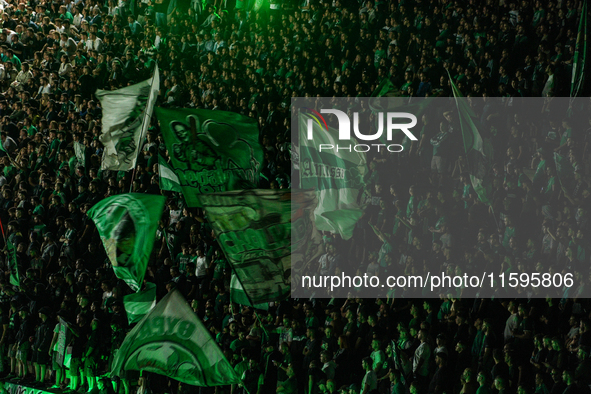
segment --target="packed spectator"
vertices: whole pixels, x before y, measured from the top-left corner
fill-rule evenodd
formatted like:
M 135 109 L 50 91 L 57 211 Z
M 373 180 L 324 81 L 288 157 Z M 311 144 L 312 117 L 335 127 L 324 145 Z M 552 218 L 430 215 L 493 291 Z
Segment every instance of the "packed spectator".
M 102 111 L 94 90 L 121 88 L 150 78 L 157 63 L 163 79 L 157 105 L 233 111 L 258 120 L 265 161 L 259 188 L 290 188 L 293 152 L 289 107 L 292 97 L 369 97 L 386 77 L 401 97 L 450 97 L 448 71 L 464 96 L 515 98 L 568 96 L 582 1 L 344 1 L 195 1 L 165 0 L 129 1 L 65 0 L 49 2 L 3 2 L 0 56 L 1 187 L 0 214 L 3 237 L 16 245 L 21 286 L 11 286 L 6 258 L 0 282 L 0 366 L 4 381 L 73 392 L 128 393 L 394 393 L 533 394 L 587 392 L 591 381 L 591 304 L 573 293 L 560 298 L 462 298 L 460 293 L 442 294 L 441 299 L 409 299 L 398 293 L 381 299 L 360 299 L 352 292 L 333 299 L 287 299 L 262 312 L 229 302 L 230 268 L 200 210 L 187 208 L 182 195 L 158 189 L 157 158 L 168 154 L 155 118 L 133 172 L 100 171 L 103 148 L 100 141 Z M 590 258 L 591 128 L 570 125 L 567 115 L 545 120 L 548 125 L 522 123 L 517 115 L 509 123 L 493 124 L 498 133 L 489 134 L 495 148 L 494 189 L 490 211 L 474 192 L 459 150 L 454 150 L 440 126 L 457 121 L 453 113 L 424 116 L 420 139 L 395 157 L 374 157 L 367 189 L 373 197 L 353 241 L 345 242 L 334 234 L 325 234 L 327 253 L 318 263 L 318 272 L 332 272 L 346 266 L 382 274 L 392 267 L 415 267 L 411 262 L 461 260 L 473 266 L 509 261 L 522 269 L 577 269 L 580 280 L 588 280 Z M 180 291 L 206 325 L 244 382 L 231 387 L 195 388 L 160 375 L 130 371 L 118 377 L 108 378 L 110 364 L 129 327 L 121 298 L 132 291 L 115 276 L 87 210 L 104 197 L 130 192 L 165 194 L 168 198 L 145 281 L 155 283 L 159 299 L 173 288 Z M 73 334 L 69 369 L 56 362 L 57 317 L 69 323 Z M 573 187 L 561 189 L 551 153 L 560 152 L 575 168 Z M 380 238 L 367 224 L 379 228 Z

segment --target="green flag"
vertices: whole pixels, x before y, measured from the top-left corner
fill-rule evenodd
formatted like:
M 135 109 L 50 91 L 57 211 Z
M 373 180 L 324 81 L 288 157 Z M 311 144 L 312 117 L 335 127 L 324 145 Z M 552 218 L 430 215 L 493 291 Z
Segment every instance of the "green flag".
M 159 155 L 159 166 L 160 188 L 163 190 L 167 190 L 182 193 L 182 189 L 181 187 L 179 178 L 170 167 L 163 157 Z
M 147 282 L 145 290 L 124 296 L 123 301 L 124 307 L 126 311 L 129 324 L 135 323 L 141 320 L 148 312 L 156 306 L 156 287 L 155 283 Z
M 466 99 L 463 98 L 461 93 L 448 73 L 458 112 L 464 147 L 465 155 L 472 185 L 480 200 L 487 204 L 491 203 L 489 198 L 492 188 L 492 184 L 488 174 L 492 164 L 492 145 L 488 139 L 484 140 L 481 135 L 475 122 L 475 116 Z
M 7 257 L 10 274 L 9 280 L 11 285 L 20 286 L 20 278 L 18 265 L 17 260 L 16 252 L 16 248 L 8 238 L 6 245 L 7 249 Z
M 298 222 L 298 218 L 306 211 L 310 220 L 316 202 L 314 192 L 308 192 L 308 199 L 304 198 L 304 193 L 292 193 L 286 189 L 268 190 L 253 189 L 249 190 L 210 194 L 204 194 L 199 196 L 208 220 L 225 255 L 249 300 L 250 306 L 283 299 L 289 295 L 291 284 L 292 266 L 302 266 L 307 255 L 294 252 L 303 247 L 321 244 L 320 237 L 312 238 L 316 233 L 310 232 L 306 222 Z M 292 240 L 292 227 L 297 230 Z
M 396 88 L 391 81 L 389 77 L 385 77 L 372 94 L 371 97 L 395 97 L 399 96 L 398 92 Z
M 240 383 L 240 379 L 206 328 L 178 291 L 174 290 L 166 295 L 127 335 L 114 358 L 111 377 L 118 376 L 125 370 L 137 370 L 161 374 L 187 384 L 205 387 L 227 385 Z
M 263 151 L 258 141 L 259 135 L 257 122 L 253 119 L 232 112 L 197 109 L 165 109 L 157 107 L 156 112 L 171 160 L 170 164 L 179 179 L 187 205 L 191 207 L 200 207 L 198 196 L 202 194 L 252 188 L 258 183 L 258 175 L 263 159 Z
M 240 305 L 244 305 L 253 307 L 257 309 L 265 310 L 269 310 L 269 303 L 265 303 L 253 305 L 251 302 L 240 281 L 236 275 L 232 275 L 230 287 L 230 297 L 232 302 Z
M 69 367 L 66 363 L 67 345 L 69 344 L 71 336 L 71 330 L 67 322 L 60 317 L 59 320 L 58 332 L 58 336 L 56 344 L 56 360 L 59 365 Z
M 350 150 L 321 150 L 320 145 L 329 145 L 336 146 L 343 141 L 338 141 L 338 131 L 319 122 L 316 113 L 306 113 L 303 109 L 299 114 L 300 167 L 301 188 L 316 190 L 318 199 L 318 206 L 315 212 L 315 220 L 318 230 L 339 233 L 344 240 L 350 239 L 353 233 L 354 226 L 363 214 L 360 194 L 365 188 L 364 176 L 367 172 L 366 153 Z M 313 127 L 313 140 L 307 139 L 308 127 Z
M 156 65 L 152 78 L 117 90 L 98 90 L 95 94 L 101 103 L 102 113 L 102 132 L 99 139 L 104 146 L 103 156 L 101 162 L 101 170 L 127 171 L 135 168 L 137 157 L 149 127 L 153 109 L 157 99 L 160 83 L 158 66 Z
M 134 291 L 138 291 L 141 287 L 155 239 L 155 235 L 165 202 L 165 197 L 148 194 L 131 193 L 112 196 L 102 200 L 88 211 L 88 216 L 94 221 L 116 276 L 126 282 Z
M 571 86 L 570 95 L 572 98 L 580 96 L 582 90 L 584 85 L 586 66 L 586 55 L 588 44 L 588 13 L 587 0 L 584 0 L 579 23 L 577 37 L 575 45 L 575 49 L 572 66 Z
M 570 160 L 562 156 L 555 152 L 554 157 L 558 179 L 560 183 L 563 188 L 570 188 L 574 181 L 574 173 L 575 171 Z

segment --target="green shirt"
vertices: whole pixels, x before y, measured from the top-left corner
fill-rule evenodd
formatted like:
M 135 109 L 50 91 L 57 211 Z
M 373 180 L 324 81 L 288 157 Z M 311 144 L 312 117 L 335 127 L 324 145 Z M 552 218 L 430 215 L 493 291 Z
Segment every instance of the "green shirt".
M 561 137 L 560 144 L 560 146 L 566 144 L 568 137 L 569 139 L 572 135 L 572 129 L 569 128 L 565 130 Z
M 10 59 L 9 59 L 13 64 L 15 68 L 19 71 L 21 71 L 21 62 L 19 58 L 16 55 L 12 55 L 14 56 Z

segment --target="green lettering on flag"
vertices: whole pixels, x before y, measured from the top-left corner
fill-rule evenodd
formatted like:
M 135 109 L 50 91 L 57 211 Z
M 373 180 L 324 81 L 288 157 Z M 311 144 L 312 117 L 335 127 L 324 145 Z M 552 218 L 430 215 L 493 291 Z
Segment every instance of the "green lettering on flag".
M 147 282 L 144 290 L 139 292 L 127 295 L 123 297 L 123 303 L 126 311 L 129 324 L 135 323 L 141 320 L 148 312 L 156 306 L 156 284 L 149 282 Z
M 202 194 L 252 188 L 258 183 L 258 177 L 263 159 L 263 151 L 258 141 L 259 135 L 258 126 L 255 120 L 232 112 L 197 109 L 165 109 L 157 107 L 156 112 L 170 158 L 170 165 L 178 177 L 187 205 L 191 207 L 200 207 L 198 196 Z
M 116 276 L 126 282 L 134 291 L 138 291 L 141 287 L 155 239 L 155 235 L 165 202 L 165 197 L 147 194 L 129 193 L 110 197 L 100 201 L 88 211 L 88 216 L 94 221 Z
M 310 247 L 321 244 L 320 236 L 314 243 L 312 237 L 314 233 L 300 221 L 300 216 L 310 218 L 316 202 L 314 192 L 309 192 L 307 198 L 304 193 L 293 193 L 289 190 L 266 190 L 255 189 L 251 190 L 199 195 L 199 197 L 219 243 L 241 284 L 251 305 L 255 305 L 287 298 L 291 288 L 292 267 L 303 264 L 292 257 L 292 249 L 302 248 L 301 244 Z
M 492 183 L 489 177 L 489 171 L 492 165 L 493 153 L 492 146 L 489 139 L 483 139 L 478 129 L 474 120 L 475 116 L 466 99 L 463 98 L 461 93 L 448 73 L 454 96 L 459 117 L 460 125 L 464 146 L 465 155 L 472 185 L 480 200 L 487 204 L 491 204 L 490 197 L 492 189 Z
M 287 190 L 262 190 L 255 189 L 251 190 L 199 195 L 199 198 L 219 243 L 234 271 L 253 305 L 283 299 L 289 295 L 291 280 L 291 192 Z
M 6 243 L 7 253 L 7 257 L 8 265 L 10 273 L 9 280 L 10 284 L 14 286 L 20 286 L 20 278 L 18 264 L 17 262 L 16 249 L 15 245 L 8 239 Z
M 240 383 L 240 379 L 208 331 L 178 291 L 174 290 L 166 295 L 127 335 L 114 358 L 111 377 L 120 376 L 123 370 L 140 370 L 164 375 L 184 383 L 197 386 L 208 387 Z
M 346 240 L 352 237 L 354 227 L 363 213 L 360 201 L 365 185 L 364 177 L 367 172 L 366 154 L 345 149 L 336 150 L 320 149 L 321 145 L 344 146 L 349 147 L 348 142 L 338 140 L 338 131 L 329 126 L 328 129 L 314 119 L 315 115 L 306 113 L 302 109 L 299 114 L 300 170 L 301 188 L 316 190 L 318 199 L 318 205 L 315 212 L 315 222 L 318 230 L 338 233 Z M 312 127 L 313 139 L 308 141 L 308 127 Z M 356 142 L 352 137 L 350 144 L 355 146 Z
M 159 155 L 159 167 L 160 188 L 163 190 L 167 190 L 182 193 L 182 189 L 179 178 L 172 169 L 162 156 Z

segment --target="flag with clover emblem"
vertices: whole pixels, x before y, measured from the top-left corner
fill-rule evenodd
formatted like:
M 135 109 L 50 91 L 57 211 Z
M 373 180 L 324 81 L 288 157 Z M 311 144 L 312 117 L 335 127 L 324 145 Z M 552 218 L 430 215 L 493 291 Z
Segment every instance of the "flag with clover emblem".
M 116 276 L 127 283 L 133 291 L 138 291 L 141 287 L 155 239 L 158 222 L 161 217 L 166 197 L 149 194 L 130 193 L 113 196 L 102 200 L 91 208 L 87 214 L 94 222 Z
M 198 195 L 210 193 L 254 188 L 258 183 L 258 176 L 263 160 L 263 152 L 258 140 L 259 136 L 258 125 L 254 119 L 231 112 L 199 109 L 166 109 L 157 107 L 156 112 L 170 158 L 170 166 L 178 177 L 188 207 L 201 207 Z
M 187 384 L 204 387 L 227 385 L 240 383 L 240 379 L 207 329 L 182 296 L 177 290 L 173 290 L 164 297 L 127 335 L 114 357 L 110 377 L 120 376 L 121 372 L 125 370 L 136 370 L 150 372 L 166 376 Z

